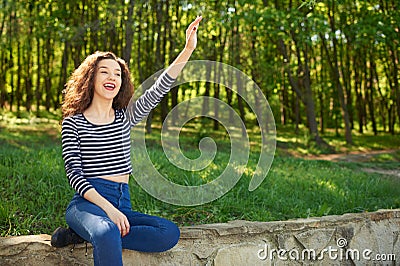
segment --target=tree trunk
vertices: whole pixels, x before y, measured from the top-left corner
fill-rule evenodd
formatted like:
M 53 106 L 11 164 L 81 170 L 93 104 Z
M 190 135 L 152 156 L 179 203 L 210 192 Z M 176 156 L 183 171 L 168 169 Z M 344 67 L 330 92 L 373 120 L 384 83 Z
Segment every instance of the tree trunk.
M 372 52 L 368 54 L 370 55 L 369 59 L 369 77 L 366 90 L 366 98 L 368 105 L 368 107 L 372 124 L 372 128 L 375 136 L 376 134 L 377 136 L 377 125 L 375 117 L 374 93 L 374 85 L 376 80 L 374 77 L 374 73 L 373 69 L 375 68 L 375 64 L 374 61 L 375 59 Z
M 22 90 L 21 85 L 22 73 L 21 46 L 19 41 L 17 41 L 17 85 L 16 89 L 17 107 L 17 117 L 19 117 L 21 116 L 20 111 L 22 110 L 20 110 L 22 102 Z
M 307 119 L 311 137 L 316 141 L 317 145 L 327 145 L 327 143 L 319 136 L 317 123 L 316 121 L 315 106 L 311 89 L 310 79 L 309 75 L 308 62 L 304 66 L 304 77 L 298 77 L 297 80 L 293 77 L 292 71 L 288 67 L 289 60 L 286 50 L 287 49 L 282 39 L 278 41 L 278 47 L 283 57 L 285 66 L 285 70 L 287 74 L 290 84 L 293 90 L 306 107 Z M 298 62 L 301 63 L 301 54 L 297 53 L 298 58 Z M 300 79 L 305 92 L 303 93 L 300 87 Z M 306 51 L 304 57 L 308 56 Z M 297 67 L 302 68 L 302 64 Z M 309 59 L 308 58 L 303 59 L 306 61 Z M 297 42 L 294 43 L 297 45 Z
M 41 75 L 41 62 L 40 57 L 41 59 L 41 52 L 40 54 L 41 48 L 41 44 L 40 39 L 38 36 L 36 39 L 37 44 L 36 51 L 36 63 L 38 67 L 37 70 L 36 88 L 35 92 L 36 108 L 36 116 L 39 117 L 40 117 L 40 113 L 41 99 Z
M 387 102 L 386 98 L 383 94 L 381 88 L 379 84 L 380 84 L 379 77 L 377 71 L 377 67 L 375 63 L 374 62 L 372 71 L 374 72 L 375 81 L 376 83 L 377 91 L 381 99 L 376 101 L 379 102 L 379 110 L 380 116 L 382 120 L 383 132 L 386 132 L 386 128 L 387 110 Z
M 117 2 L 111 1 L 110 1 L 108 5 L 109 7 L 108 11 L 110 12 L 110 15 L 107 17 L 111 19 L 107 23 L 106 33 L 107 39 L 107 44 L 106 49 L 115 53 L 118 54 L 118 45 L 116 45 L 120 42 L 118 40 L 118 36 L 116 31 L 117 7 L 114 5 L 117 5 Z M 85 12 L 83 8 L 82 13 Z
M 163 25 L 164 25 L 164 30 L 162 31 L 161 56 L 162 60 L 160 61 L 163 62 L 163 66 L 161 67 L 165 67 L 165 61 L 167 50 L 166 52 L 167 44 L 167 35 L 170 39 L 171 37 L 171 29 L 168 17 L 169 4 L 169 0 L 167 0 L 163 3 L 165 3 L 165 9 L 164 6 L 160 4 L 160 13 L 161 15 L 159 19 L 161 19 L 160 23 L 158 24 Z M 168 114 L 169 110 L 168 105 L 170 95 L 168 92 L 162 100 L 160 104 L 161 106 L 161 123 L 163 123 Z
M 6 81 L 6 74 L 8 66 L 7 59 L 7 54 L 5 51 L 1 53 L 0 58 L 0 108 L 3 109 L 5 105 L 7 97 L 7 92 L 5 87 Z M 7 16 L 4 14 L 3 18 L 1 22 L 0 31 L 0 36 L 3 36 L 3 31 L 5 27 L 6 23 Z M 8 43 L 4 42 L 5 46 L 6 45 Z
M 352 141 L 351 128 L 350 122 L 349 115 L 343 89 L 340 80 L 340 76 L 338 68 L 338 63 L 335 59 L 336 52 L 334 50 L 334 53 L 333 57 L 335 61 L 335 66 L 333 65 L 328 56 L 328 61 L 332 72 L 333 78 L 337 91 L 339 100 L 345 125 L 345 136 L 346 142 L 348 145 L 352 145 Z M 329 54 L 329 52 L 327 49 L 326 44 L 323 44 L 325 45 L 327 54 Z
M 352 46 L 348 43 L 347 42 L 346 46 L 342 43 L 341 42 L 340 49 L 340 61 L 342 62 L 341 66 L 341 70 L 342 74 L 344 87 L 346 92 L 347 100 L 347 102 L 346 102 L 349 114 L 349 119 L 351 127 L 351 129 L 354 129 L 354 112 L 353 103 L 352 86 L 351 82 L 350 55 L 352 48 Z M 345 47 L 346 51 L 345 53 L 344 49 Z M 346 53 L 345 55 L 343 54 Z
M 45 46 L 45 52 L 42 54 L 44 55 L 43 62 L 46 67 L 45 68 L 46 72 L 45 79 L 45 95 L 46 93 L 45 100 L 45 107 L 47 111 L 50 111 L 52 95 L 51 88 L 52 84 L 51 75 L 51 65 L 50 61 L 52 57 L 51 54 L 52 54 L 51 47 L 50 39 L 49 37 L 46 41 Z
M 100 50 L 99 47 L 99 39 L 98 37 L 99 33 L 100 21 L 99 10 L 99 6 L 98 1 L 94 0 L 92 0 L 90 11 L 88 12 L 91 17 L 91 20 L 92 26 L 90 30 L 90 45 L 89 43 L 90 51 L 92 52 Z
M 139 78 L 139 82 L 141 83 L 144 81 L 144 77 L 142 68 L 141 64 L 142 58 L 141 48 L 142 40 L 142 16 L 143 5 L 140 5 L 136 16 L 138 19 L 138 23 L 139 21 L 137 28 L 138 33 L 137 44 L 136 61 L 138 74 Z
M 299 133 L 299 126 L 301 122 L 300 107 L 300 97 L 295 92 L 293 95 L 292 93 L 294 104 L 293 103 L 294 109 L 294 116 L 295 126 L 295 135 L 298 135 Z
M 216 80 L 217 84 L 215 84 L 214 91 L 214 98 L 219 99 L 220 99 L 220 84 L 223 78 L 224 73 L 222 64 L 219 64 L 219 67 L 215 69 L 216 74 Z M 219 62 L 223 62 L 225 44 L 227 39 L 226 36 L 223 31 L 223 27 L 219 27 L 220 33 L 220 45 L 219 50 L 214 50 L 219 54 L 214 56 L 219 58 Z M 216 103 L 214 111 L 216 117 L 219 117 L 219 105 L 217 104 Z M 215 130 L 219 130 L 219 123 L 216 119 L 214 122 L 213 129 Z
M 304 73 L 303 84 L 305 93 L 305 97 L 307 102 L 306 107 L 307 117 L 310 129 L 311 137 L 315 140 L 318 145 L 322 145 L 322 144 L 326 145 L 328 144 L 324 141 L 322 139 L 319 135 L 318 130 L 318 126 L 316 118 L 315 109 L 316 111 L 314 100 L 310 100 L 308 99 L 313 99 L 313 95 L 311 87 L 311 80 L 310 75 L 308 49 L 308 45 L 306 44 L 303 52 L 304 58 Z M 300 57 L 299 60 L 301 60 Z
M 345 126 L 345 137 L 347 145 L 352 145 L 352 140 L 350 120 L 346 102 L 343 88 L 340 79 L 338 59 L 337 46 L 337 42 L 335 37 L 332 38 L 333 50 L 333 54 L 331 57 L 328 47 L 326 43 L 325 38 L 321 33 L 320 35 L 325 51 L 326 51 L 328 64 L 331 70 L 332 78 L 335 84 L 338 93 L 339 101 L 341 108 Z M 334 1 L 331 8 L 328 12 L 328 16 L 332 32 L 335 34 L 336 30 L 334 22 Z M 333 63 L 331 59 L 331 58 L 333 58 Z
M 64 48 L 62 57 L 61 70 L 60 75 L 59 84 L 57 92 L 57 99 L 60 99 L 60 91 L 61 93 L 67 81 L 67 72 L 68 60 L 69 50 L 70 44 L 69 46 L 69 41 L 65 41 L 64 44 Z
M 158 1 L 153 1 L 153 6 L 157 7 L 156 8 L 155 16 L 155 20 L 153 23 L 153 28 L 154 30 L 157 34 L 157 36 L 155 44 L 155 48 L 154 67 L 156 71 L 160 69 L 164 66 L 164 59 L 162 53 L 162 34 L 161 30 L 162 20 L 163 15 L 162 12 L 162 3 Z M 154 110 L 149 113 L 149 114 L 148 118 L 146 122 L 146 132 L 150 134 L 152 132 L 152 128 L 151 128 L 154 112 Z
M 25 105 L 26 111 L 30 112 L 31 110 L 33 97 L 32 88 L 32 70 L 31 51 L 31 47 L 25 52 L 27 52 L 26 59 L 26 68 L 25 73 L 26 71 L 25 86 L 25 94 L 26 98 L 25 101 Z
M 125 35 L 125 45 L 123 49 L 123 53 L 122 57 L 126 62 L 128 66 L 130 65 L 131 55 L 133 40 L 133 20 L 134 0 L 129 0 L 128 7 L 127 19 L 125 22 L 125 26 L 126 30 Z
M 25 83 L 25 97 L 26 95 L 25 106 L 26 109 L 29 113 L 31 110 L 32 102 L 33 98 L 32 87 L 32 55 L 32 43 L 33 23 L 32 14 L 33 8 L 33 4 L 30 2 L 28 5 L 29 13 L 29 17 L 30 19 L 28 27 L 27 45 L 26 52 L 26 69 L 25 74 L 26 72 Z
M 397 108 L 396 107 L 397 113 L 397 117 L 400 123 L 400 94 L 399 81 L 398 72 L 399 74 L 398 63 L 399 61 L 397 51 L 395 47 L 393 47 L 393 44 L 389 44 L 389 53 L 392 64 L 393 86 L 394 92 L 394 96 Z
M 169 40 L 170 38 L 169 52 L 168 52 L 170 59 L 174 54 L 174 50 L 176 46 L 176 42 L 174 37 L 172 35 L 173 32 L 177 32 L 178 25 L 178 21 L 177 23 L 169 24 L 170 28 L 171 26 Z M 170 95 L 171 99 L 171 109 L 178 105 L 178 97 L 179 87 L 176 87 L 171 89 Z M 179 8 L 180 4 L 178 0 L 177 2 L 176 0 L 174 8 L 175 12 L 175 17 L 178 18 L 180 17 Z M 179 118 L 179 116 L 178 112 L 173 112 L 172 115 L 172 124 L 175 125 Z
M 203 98 L 202 109 L 202 114 L 205 115 L 209 113 L 209 103 L 208 98 L 210 95 L 210 91 L 211 83 L 206 81 L 209 81 L 211 78 L 211 74 L 213 70 L 211 66 L 206 68 L 206 80 L 204 87 L 205 87 L 205 91 L 203 96 L 206 96 Z M 200 119 L 204 122 L 206 120 L 202 119 Z
M 12 112 L 13 108 L 14 100 L 14 72 L 13 68 L 14 64 L 14 57 L 13 40 L 12 36 L 16 36 L 12 33 L 15 31 L 15 27 L 12 26 L 14 26 L 15 14 L 14 15 L 13 12 L 10 15 L 10 26 L 9 37 L 10 57 L 10 85 L 11 87 L 9 107 L 10 108 L 10 112 Z
M 0 99 L 0 108 L 2 109 L 4 108 L 7 97 L 7 93 L 5 89 L 6 77 L 6 72 L 7 66 L 6 61 L 6 57 L 5 53 L 1 53 L 0 58 Z
M 369 68 L 367 60 L 368 49 L 366 48 L 365 48 L 362 53 L 364 55 L 362 58 L 362 79 L 361 77 L 362 85 L 362 90 L 365 96 L 365 98 L 362 98 L 362 106 L 361 104 L 362 110 L 362 114 L 363 124 L 366 130 L 368 130 L 368 125 L 367 120 L 368 122 L 367 115 L 367 103 L 368 77 L 368 68 Z
M 355 55 L 353 58 L 354 74 L 354 88 L 356 95 L 356 104 L 357 114 L 359 129 L 359 133 L 363 134 L 363 114 L 362 101 L 363 103 L 362 96 L 362 92 L 361 88 L 362 88 L 361 84 L 362 84 L 360 76 L 360 68 L 361 68 L 359 63 L 358 56 Z
M 240 47 L 241 41 L 240 43 L 239 23 L 238 19 L 235 19 L 234 23 L 233 32 L 233 44 L 235 51 L 234 55 L 234 59 L 236 67 L 240 67 L 241 63 L 240 55 L 241 45 Z M 239 95 L 242 93 L 243 83 L 240 73 L 236 72 L 236 81 L 238 94 L 237 97 L 239 113 L 243 123 L 246 124 L 246 122 L 244 106 L 242 97 Z M 245 131 L 241 133 L 245 134 Z M 258 100 L 257 97 L 256 100 Z
M 281 74 L 282 78 L 282 82 L 280 94 L 280 105 L 281 119 L 281 123 L 282 125 L 286 125 L 288 122 L 288 118 L 287 120 L 288 113 L 287 109 L 289 105 L 288 94 L 288 93 L 285 80 L 285 73 L 283 68 Z
M 328 103 L 323 100 L 328 99 L 327 94 L 328 93 L 324 93 L 325 83 L 325 71 L 320 70 L 322 71 L 317 71 L 315 74 L 316 83 L 319 84 L 318 89 L 319 110 L 318 111 L 319 115 L 319 119 L 320 129 L 321 134 L 324 134 L 325 130 L 325 117 L 324 113 L 326 112 L 326 107 L 329 106 L 329 101 Z M 320 53 L 322 56 L 323 52 L 323 49 L 320 49 Z M 323 61 L 320 61 L 321 64 L 323 64 Z M 317 61 L 317 59 L 314 60 Z

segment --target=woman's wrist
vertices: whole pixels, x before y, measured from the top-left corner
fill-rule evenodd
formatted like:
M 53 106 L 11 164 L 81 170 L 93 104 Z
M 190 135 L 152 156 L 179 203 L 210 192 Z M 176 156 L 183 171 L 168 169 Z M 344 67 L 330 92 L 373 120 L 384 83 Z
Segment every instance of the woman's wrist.
M 93 203 L 102 209 L 107 213 L 111 211 L 115 208 L 109 201 L 102 196 L 94 189 L 89 189 L 85 194 L 85 199 Z
M 183 50 L 182 51 L 182 52 L 186 52 L 191 54 L 191 52 L 192 54 L 195 49 L 196 48 L 190 48 L 186 46 L 185 46 Z

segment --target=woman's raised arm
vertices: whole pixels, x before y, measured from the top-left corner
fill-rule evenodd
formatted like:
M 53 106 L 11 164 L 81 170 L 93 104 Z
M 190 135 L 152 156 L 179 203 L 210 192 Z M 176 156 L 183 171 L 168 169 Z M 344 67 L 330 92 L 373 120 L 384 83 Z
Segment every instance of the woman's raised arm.
M 182 70 L 186 63 L 189 59 L 197 44 L 197 31 L 199 24 L 203 17 L 199 16 L 188 26 L 188 27 L 186 31 L 186 43 L 184 48 L 182 51 L 173 62 L 167 69 L 166 71 L 170 77 L 174 78 L 175 80 L 179 74 Z
M 196 32 L 199 24 L 202 19 L 201 15 L 195 19 L 188 27 L 186 31 L 186 43 L 184 48 L 182 51 L 168 68 L 161 74 L 153 85 L 130 106 L 126 109 L 127 116 L 131 127 L 135 126 L 139 122 L 150 113 L 170 90 L 173 83 L 189 59 L 197 44 L 197 36 Z

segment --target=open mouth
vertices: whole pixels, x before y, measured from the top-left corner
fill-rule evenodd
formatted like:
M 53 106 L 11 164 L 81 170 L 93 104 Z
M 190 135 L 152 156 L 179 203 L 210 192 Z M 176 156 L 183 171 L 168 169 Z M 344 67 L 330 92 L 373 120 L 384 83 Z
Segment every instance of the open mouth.
M 110 83 L 106 83 L 105 85 L 104 83 L 104 88 L 111 91 L 115 89 L 116 85 L 115 87 L 115 84 Z

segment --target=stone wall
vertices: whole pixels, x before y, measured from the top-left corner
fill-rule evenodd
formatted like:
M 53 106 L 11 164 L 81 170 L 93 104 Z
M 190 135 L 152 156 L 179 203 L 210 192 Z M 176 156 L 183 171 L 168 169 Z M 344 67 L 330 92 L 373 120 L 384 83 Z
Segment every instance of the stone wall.
M 124 265 L 299 265 L 400 265 L 400 209 L 393 210 L 381 210 L 376 212 L 293 220 L 274 222 L 261 222 L 233 221 L 228 223 L 210 224 L 181 228 L 181 238 L 177 246 L 168 252 L 152 254 L 123 250 Z M 72 253 L 69 247 L 58 249 L 50 247 L 50 235 L 33 235 L 16 237 L 0 238 L 0 265 L 93 265 L 92 249 L 89 244 L 88 256 L 85 256 L 85 244 L 77 245 Z

